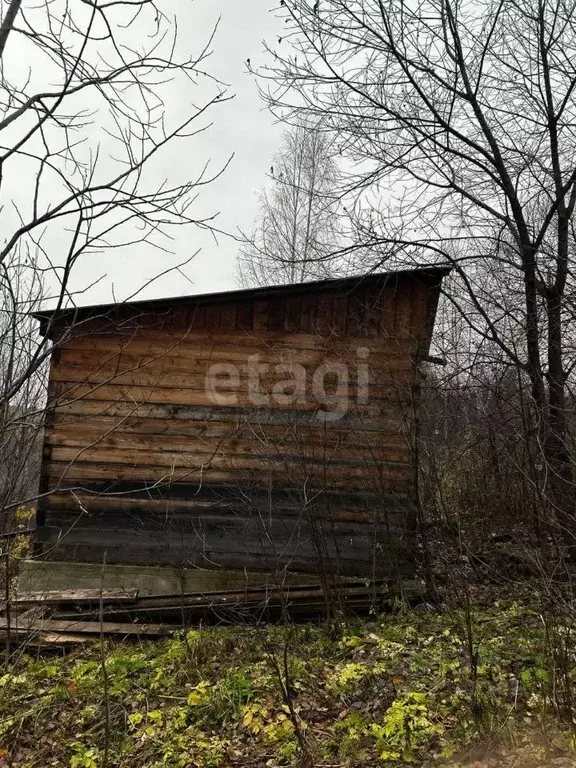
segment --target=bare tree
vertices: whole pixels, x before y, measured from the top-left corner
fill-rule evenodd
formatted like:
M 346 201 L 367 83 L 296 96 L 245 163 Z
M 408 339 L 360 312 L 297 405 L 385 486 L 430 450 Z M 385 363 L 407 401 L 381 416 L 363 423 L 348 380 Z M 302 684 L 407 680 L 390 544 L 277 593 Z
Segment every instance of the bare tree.
M 17 393 L 10 398 L 6 394 L 14 381 L 23 376 L 37 348 L 37 322 L 29 315 L 32 310 L 40 308 L 40 302 L 44 294 L 43 275 L 34 269 L 34 264 L 24 262 L 11 268 L 8 280 L 0 281 L 0 397 L 2 401 L 0 412 L 0 503 L 3 509 L 9 500 L 15 503 L 9 506 L 8 514 L 0 516 L 0 533 L 9 538 L 29 526 L 30 509 L 18 511 L 17 503 L 32 498 L 38 489 L 42 409 L 45 399 L 43 392 L 45 368 L 37 369 L 33 375 L 26 376 Z
M 538 477 L 564 528 L 574 532 L 574 487 L 567 431 L 566 380 L 574 362 L 567 358 L 567 329 L 574 286 L 571 243 L 576 199 L 576 79 L 573 62 L 576 51 L 576 4 L 557 0 L 522 0 L 518 2 L 473 2 L 469 0 L 425 0 L 411 4 L 398 0 L 282 0 L 281 7 L 293 46 L 289 51 L 278 45 L 273 63 L 260 74 L 270 82 L 266 95 L 273 109 L 286 119 L 319 118 L 338 136 L 339 147 L 355 165 L 349 188 L 357 191 L 357 242 L 371 267 L 391 258 L 401 263 L 447 261 L 455 265 L 461 289 L 449 298 L 457 304 L 477 338 L 495 344 L 529 381 L 532 404 L 531 440 L 541 449 L 545 468 Z
M 50 273 L 53 303 L 60 305 L 70 299 L 71 273 L 82 255 L 95 259 L 99 253 L 134 243 L 165 247 L 161 240 L 175 224 L 189 223 L 209 227 L 209 220 L 195 220 L 190 207 L 198 188 L 213 179 L 206 166 L 193 170 L 194 178 L 167 179 L 160 163 L 169 145 L 206 129 L 205 114 L 214 103 L 225 100 L 223 88 L 214 81 L 212 92 L 196 87 L 212 38 L 197 56 L 181 55 L 176 20 L 165 15 L 163 4 L 142 0 L 119 0 L 103 3 L 84 0 L 78 4 L 53 0 L 24 9 L 18 0 L 11 0 L 6 8 L 0 31 L 2 79 L 0 86 L 0 152 L 3 244 L 0 255 L 3 282 L 10 283 L 10 267 L 30 257 L 31 268 Z M 48 353 L 41 345 L 27 367 L 3 393 L 6 399 L 17 393 L 31 371 Z M 174 99 L 175 87 L 189 94 L 189 105 L 182 116 L 182 98 Z M 205 102 L 198 108 L 191 103 L 196 90 Z
M 321 122 L 307 127 L 299 125 L 284 133 L 282 147 L 273 159 L 270 174 L 272 182 L 270 191 L 264 190 L 261 195 L 261 211 L 254 234 L 246 238 L 239 255 L 238 268 L 240 282 L 247 287 L 300 282 L 332 276 L 337 266 L 331 254 L 337 249 L 339 212 L 338 190 L 339 170 L 334 157 L 334 142 L 331 136 L 323 130 Z
M 20 502 L 35 495 L 34 482 L 29 476 L 38 458 L 38 436 L 42 428 L 43 382 L 46 361 L 57 345 L 65 342 L 70 330 L 40 337 L 30 314 L 43 299 L 54 307 L 73 306 L 81 289 L 75 274 L 78 267 L 116 248 L 152 249 L 162 257 L 169 250 L 172 228 L 184 224 L 213 229 L 213 219 L 195 217 L 192 205 L 200 189 L 220 174 L 223 168 L 211 171 L 207 162 L 196 167 L 176 166 L 169 174 L 165 170 L 176 142 L 185 151 L 193 137 L 209 128 L 208 111 L 228 99 L 224 87 L 204 70 L 216 28 L 198 53 L 190 54 L 188 39 L 180 41 L 179 28 L 169 3 L 150 0 L 115 0 L 111 2 L 54 0 L 22 5 L 21 0 L 4 0 L 0 5 L 0 216 L 3 238 L 0 247 L 0 395 L 0 521 L 5 532 Z M 135 281 L 132 288 L 135 296 L 145 281 Z M 160 260 L 157 274 L 167 271 Z

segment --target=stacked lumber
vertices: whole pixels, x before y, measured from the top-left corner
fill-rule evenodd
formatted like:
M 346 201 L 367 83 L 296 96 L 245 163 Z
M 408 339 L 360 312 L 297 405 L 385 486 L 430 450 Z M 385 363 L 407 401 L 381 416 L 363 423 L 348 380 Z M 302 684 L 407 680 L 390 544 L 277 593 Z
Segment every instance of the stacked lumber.
M 111 590 L 79 589 L 81 590 L 49 591 L 21 594 L 11 600 L 9 608 L 4 604 L 0 624 L 0 638 L 9 643 L 16 642 L 31 646 L 45 646 L 49 645 L 62 646 L 77 645 L 88 642 L 95 636 L 101 635 L 122 637 L 137 636 L 157 637 L 169 634 L 172 628 L 166 626 L 128 622 L 124 623 L 107 621 L 103 618 L 108 610 L 120 604 L 134 604 L 138 597 L 138 591 L 117 589 Z M 80 610 L 88 611 L 91 617 L 89 621 L 79 620 L 75 614 Z M 52 618 L 56 612 L 64 614 L 63 618 Z
M 318 584 L 247 588 L 239 590 L 204 593 L 163 594 L 140 596 L 137 590 L 78 590 L 50 591 L 21 594 L 11 601 L 9 609 L 4 604 L 0 624 L 0 640 L 33 646 L 74 646 L 89 642 L 96 637 L 135 638 L 156 638 L 170 635 L 184 627 L 207 623 L 250 623 L 280 619 L 305 620 L 341 612 L 360 614 L 383 606 L 394 594 L 385 582 L 348 581 L 326 588 Z M 409 597 L 419 594 L 419 582 L 404 582 L 402 592 Z

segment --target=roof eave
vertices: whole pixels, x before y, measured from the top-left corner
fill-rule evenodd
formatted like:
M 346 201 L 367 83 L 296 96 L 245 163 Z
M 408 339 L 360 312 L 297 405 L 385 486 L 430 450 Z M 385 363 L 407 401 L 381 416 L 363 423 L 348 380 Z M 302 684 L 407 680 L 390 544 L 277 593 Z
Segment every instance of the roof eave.
M 380 280 L 385 282 L 393 280 L 431 278 L 440 280 L 451 272 L 452 267 L 448 265 L 425 267 L 339 278 L 310 282 L 253 288 L 203 294 L 187 295 L 175 297 L 84 306 L 42 310 L 29 313 L 40 322 L 40 332 L 43 337 L 52 321 L 72 319 L 69 324 L 111 315 L 125 309 L 137 311 L 150 311 L 217 302 L 245 301 L 260 297 L 265 298 L 292 294 L 308 290 L 327 290 L 339 288 L 353 288 L 361 283 Z

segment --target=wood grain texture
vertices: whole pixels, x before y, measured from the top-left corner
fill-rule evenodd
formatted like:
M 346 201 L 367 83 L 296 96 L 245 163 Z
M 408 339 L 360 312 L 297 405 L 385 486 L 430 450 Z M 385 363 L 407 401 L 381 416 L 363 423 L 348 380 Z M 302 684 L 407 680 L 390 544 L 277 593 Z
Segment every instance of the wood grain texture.
M 391 576 L 409 563 L 415 528 L 411 497 L 410 428 L 417 357 L 430 329 L 430 286 L 406 281 L 399 285 L 360 284 L 344 291 L 306 288 L 288 295 L 256 296 L 251 300 L 217 301 L 124 317 L 118 322 L 105 317 L 89 320 L 52 361 L 48 396 L 51 415 L 44 439 L 43 488 L 53 492 L 41 500 L 37 546 L 53 559 L 100 561 L 105 551 L 109 562 L 174 564 L 270 570 L 271 566 L 310 572 L 333 569 L 346 574 Z M 257 390 L 254 381 L 254 364 L 261 366 Z M 325 394 L 314 387 L 323 381 Z
M 240 367 L 234 372 L 218 367 L 212 367 L 209 360 L 203 366 L 191 371 L 176 371 L 172 368 L 152 367 L 145 365 L 139 367 L 119 369 L 112 365 L 102 365 L 92 368 L 82 365 L 69 365 L 61 363 L 53 368 L 51 382 L 86 383 L 155 387 L 203 390 L 211 383 L 220 388 L 224 388 L 230 381 L 239 383 L 232 386 L 238 391 L 247 391 L 250 383 L 250 371 L 247 365 Z M 413 374 L 412 366 L 403 365 L 396 369 L 391 362 L 389 368 L 368 369 L 367 383 L 370 388 L 369 394 L 377 396 L 379 391 L 388 389 L 395 384 L 402 385 L 410 382 Z M 269 365 L 259 378 L 262 385 L 272 391 L 279 379 L 295 379 L 300 376 L 306 384 L 307 388 L 311 389 L 316 367 L 311 365 L 297 367 L 288 362 L 277 367 Z M 350 369 L 346 387 L 354 393 L 357 387 L 357 373 L 353 364 Z
M 345 429 L 353 431 L 379 431 L 383 429 L 404 430 L 408 427 L 404 419 L 404 413 L 394 404 L 383 401 L 377 404 L 358 405 L 342 414 L 338 421 L 319 420 L 319 413 L 287 407 L 275 410 L 262 406 L 241 407 L 237 406 L 191 406 L 179 404 L 137 402 L 133 400 L 98 400 L 57 398 L 54 402 L 54 419 L 59 417 L 85 420 L 97 416 L 104 416 L 123 421 L 130 418 L 143 419 L 149 418 L 191 423 L 220 421 L 232 424 L 253 425 L 256 429 L 261 425 L 287 426 L 291 428 L 308 427 L 316 429 L 321 427 L 323 433 L 337 429 Z
M 39 537 L 47 546 L 53 547 L 68 560 L 84 560 L 91 547 L 101 555 L 107 551 L 107 562 L 175 564 L 190 567 L 217 567 L 229 562 L 231 567 L 245 567 L 263 570 L 271 570 L 278 566 L 279 559 L 291 570 L 314 572 L 324 557 L 328 562 L 337 558 L 341 574 L 355 574 L 360 563 L 364 574 L 391 575 L 397 554 L 408 548 L 408 539 L 403 528 L 387 528 L 379 531 L 376 526 L 355 526 L 347 523 L 339 535 L 334 532 L 332 523 L 326 528 L 316 523 L 310 525 L 301 520 L 275 522 L 265 525 L 257 521 L 252 525 L 243 520 L 228 519 L 211 524 L 201 523 L 196 530 L 186 532 L 163 529 L 156 530 L 131 528 L 121 524 L 114 528 L 93 527 L 85 529 L 78 524 L 62 535 L 61 527 L 43 527 Z
M 112 483 L 132 481 L 149 481 L 150 487 L 181 482 L 195 483 L 197 491 L 207 483 L 216 485 L 227 484 L 237 487 L 243 493 L 251 492 L 255 488 L 273 488 L 278 485 L 282 487 L 289 484 L 298 487 L 298 483 L 315 495 L 329 483 L 332 489 L 363 494 L 371 494 L 377 486 L 386 492 L 409 493 L 408 475 L 405 467 L 382 467 L 370 472 L 360 466 L 344 474 L 339 467 L 329 471 L 311 472 L 286 465 L 269 467 L 264 459 L 257 470 L 241 467 L 216 468 L 212 463 L 208 466 L 191 457 L 189 464 L 185 466 L 169 466 L 162 464 L 115 463 L 108 461 L 100 461 L 101 455 L 94 456 L 92 460 L 81 461 L 84 454 L 69 450 L 68 458 L 59 460 L 53 459 L 44 461 L 47 484 L 50 489 L 57 489 L 63 486 L 83 488 L 87 483 L 98 480 Z
M 335 447 L 359 444 L 363 446 L 396 445 L 407 445 L 408 435 L 401 429 L 404 425 L 402 419 L 379 423 L 377 429 L 361 429 L 361 424 L 354 430 L 333 425 L 332 429 L 319 431 L 318 428 L 303 424 L 291 425 L 266 424 L 256 419 L 236 419 L 232 422 L 223 420 L 207 419 L 150 418 L 134 414 L 121 418 L 104 414 L 87 414 L 63 413 L 59 411 L 54 417 L 51 427 L 46 430 L 46 440 L 50 444 L 52 436 L 65 435 L 70 431 L 74 434 L 88 432 L 95 436 L 121 435 L 164 436 L 189 436 L 220 440 L 229 437 L 246 437 L 271 441 L 285 445 L 300 444 Z
M 368 450 L 379 456 L 390 459 L 395 451 L 406 451 L 408 447 L 407 436 L 403 434 L 369 431 L 359 436 L 354 436 L 344 430 L 323 433 L 318 430 L 305 429 L 299 434 L 297 430 L 260 427 L 256 429 L 245 425 L 231 428 L 228 424 L 197 425 L 197 433 L 188 431 L 184 434 L 172 434 L 170 422 L 159 422 L 162 426 L 142 428 L 123 425 L 99 428 L 97 423 L 92 421 L 66 427 L 60 424 L 46 430 L 45 441 L 48 445 L 84 446 L 98 443 L 102 447 L 128 447 L 149 449 L 152 438 L 159 450 L 195 452 L 218 446 L 228 453 L 236 455 L 257 455 L 270 450 L 282 451 L 294 455 L 314 453 L 363 457 Z

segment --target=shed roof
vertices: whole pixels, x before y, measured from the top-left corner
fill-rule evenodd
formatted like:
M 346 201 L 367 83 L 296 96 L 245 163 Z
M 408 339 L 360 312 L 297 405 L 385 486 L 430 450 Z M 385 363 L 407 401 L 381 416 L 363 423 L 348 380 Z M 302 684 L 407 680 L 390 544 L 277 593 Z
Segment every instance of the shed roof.
M 97 318 L 159 311 L 190 306 L 204 306 L 218 303 L 244 301 L 297 295 L 303 293 L 331 291 L 348 292 L 372 284 L 387 285 L 391 283 L 428 282 L 432 285 L 436 284 L 451 271 L 451 266 L 432 266 L 412 269 L 368 274 L 309 282 L 261 287 L 156 299 L 136 300 L 128 300 L 123 302 L 41 310 L 31 313 L 41 324 L 40 331 L 43 336 L 49 324 L 57 320 L 75 323 Z

